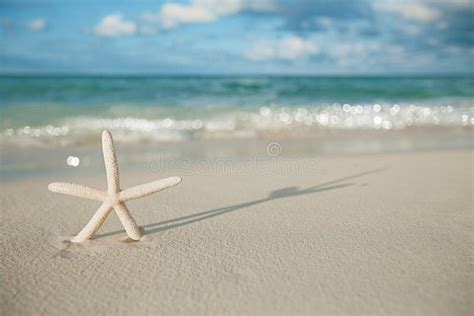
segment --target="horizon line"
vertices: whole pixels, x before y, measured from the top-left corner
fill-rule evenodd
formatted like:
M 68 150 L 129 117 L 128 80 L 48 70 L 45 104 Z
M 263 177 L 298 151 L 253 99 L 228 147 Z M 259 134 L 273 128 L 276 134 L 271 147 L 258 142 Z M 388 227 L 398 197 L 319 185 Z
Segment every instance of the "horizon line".
M 105 72 L 101 73 L 97 72 L 0 72 L 0 76 L 3 77 L 85 77 L 168 77 L 184 77 L 188 76 L 193 77 L 242 77 L 246 76 L 259 77 L 405 77 L 439 77 L 462 76 L 474 76 L 474 72 L 423 72 L 389 73 L 317 73 L 313 74 L 299 73 L 200 73 L 196 72 L 184 73 L 158 73 L 123 73 Z

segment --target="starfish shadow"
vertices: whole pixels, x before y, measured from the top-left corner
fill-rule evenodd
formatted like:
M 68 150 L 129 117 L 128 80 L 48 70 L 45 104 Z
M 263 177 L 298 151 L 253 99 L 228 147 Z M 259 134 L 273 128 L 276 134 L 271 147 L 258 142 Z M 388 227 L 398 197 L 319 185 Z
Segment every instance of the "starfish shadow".
M 234 205 L 214 209 L 169 220 L 140 226 L 145 229 L 145 235 L 153 234 L 208 219 L 220 215 L 249 207 L 255 205 L 264 203 L 273 200 L 308 194 L 337 189 L 354 185 L 354 183 L 340 183 L 342 182 L 385 170 L 387 168 L 380 168 L 340 178 L 304 189 L 294 186 L 278 189 L 271 192 L 267 197 Z M 110 233 L 97 234 L 96 237 L 97 238 L 110 236 L 126 232 L 123 230 L 108 232 Z

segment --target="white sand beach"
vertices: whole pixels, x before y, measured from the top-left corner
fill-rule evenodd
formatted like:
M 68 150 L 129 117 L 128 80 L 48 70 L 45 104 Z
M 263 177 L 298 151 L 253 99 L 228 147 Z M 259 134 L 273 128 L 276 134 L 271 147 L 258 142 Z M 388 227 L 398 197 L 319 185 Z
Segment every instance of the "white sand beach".
M 315 172 L 309 173 L 281 170 L 259 174 L 249 166 L 238 174 L 224 174 L 216 172 L 179 174 L 179 170 L 170 170 L 168 175 L 121 168 L 121 184 L 126 187 L 173 175 L 182 176 L 183 182 L 177 187 L 128 204 L 129 208 L 146 235 L 141 242 L 129 242 L 116 216 L 112 213 L 94 240 L 80 245 L 64 242 L 82 228 L 99 206 L 99 202 L 55 194 L 47 191 L 47 183 L 55 181 L 68 181 L 105 187 L 105 176 L 101 171 L 93 175 L 60 176 L 52 174 L 1 181 L 1 206 L 0 305 L 2 315 L 148 314 L 185 315 L 221 314 L 268 315 L 321 314 L 469 315 L 473 309 L 472 233 L 473 229 L 472 150 L 454 149 L 371 155 L 329 155 L 318 157 Z
M 0 0 L 0 34 L 3 43 L 0 57 L 0 316 L 84 316 L 105 315 L 228 316 L 449 316 L 474 315 L 474 0 L 244 0 L 80 1 Z

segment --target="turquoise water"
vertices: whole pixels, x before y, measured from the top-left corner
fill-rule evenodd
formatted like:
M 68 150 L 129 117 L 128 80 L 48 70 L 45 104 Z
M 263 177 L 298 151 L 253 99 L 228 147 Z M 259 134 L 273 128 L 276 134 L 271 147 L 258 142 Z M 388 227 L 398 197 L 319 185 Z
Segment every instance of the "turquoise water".
M 317 133 L 324 129 L 365 129 L 398 130 L 415 127 L 438 126 L 474 126 L 474 76 L 419 77 L 279 77 L 257 76 L 228 77 L 222 76 L 205 77 L 199 76 L 119 76 L 115 77 L 59 76 L 1 76 L 0 81 L 0 130 L 2 140 L 12 143 L 53 142 L 58 139 L 73 141 L 86 139 L 104 128 L 115 130 L 118 137 L 123 139 L 152 138 L 156 140 L 179 140 L 201 137 L 217 137 L 221 134 L 250 137 L 267 132 L 298 133 Z

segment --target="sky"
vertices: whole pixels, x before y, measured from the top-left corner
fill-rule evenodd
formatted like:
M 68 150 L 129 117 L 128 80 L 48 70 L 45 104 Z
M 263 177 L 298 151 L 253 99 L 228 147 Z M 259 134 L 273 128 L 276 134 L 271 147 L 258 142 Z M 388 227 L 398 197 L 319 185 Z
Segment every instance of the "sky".
M 474 0 L 181 0 L 162 1 L 140 0 L 80 1 L 0 0 L 0 73 L 157 74 L 388 74 L 411 73 L 474 73 Z

